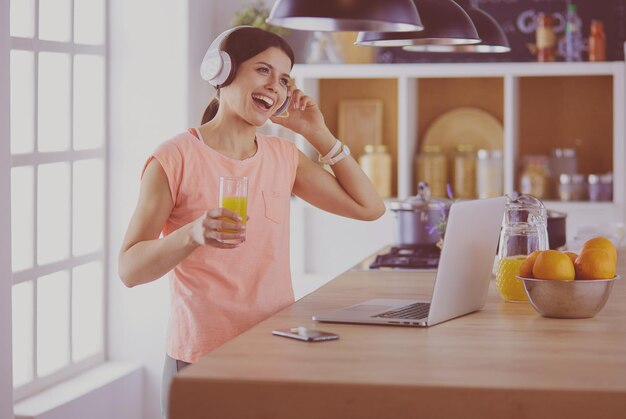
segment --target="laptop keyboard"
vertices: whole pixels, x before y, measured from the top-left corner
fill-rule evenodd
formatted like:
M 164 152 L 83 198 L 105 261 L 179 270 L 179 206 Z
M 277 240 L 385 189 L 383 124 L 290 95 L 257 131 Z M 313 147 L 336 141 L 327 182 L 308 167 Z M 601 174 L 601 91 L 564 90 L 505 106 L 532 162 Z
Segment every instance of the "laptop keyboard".
M 371 317 L 384 318 L 389 318 L 412 319 L 418 319 L 427 318 L 430 306 L 430 303 L 415 303 L 400 308 L 395 310 L 391 310 Z

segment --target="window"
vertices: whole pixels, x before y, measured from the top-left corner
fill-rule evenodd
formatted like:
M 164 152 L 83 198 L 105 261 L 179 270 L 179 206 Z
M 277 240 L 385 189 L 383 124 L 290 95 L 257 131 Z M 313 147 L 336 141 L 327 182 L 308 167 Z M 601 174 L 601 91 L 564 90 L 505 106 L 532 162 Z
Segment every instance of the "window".
M 106 97 L 106 0 L 10 0 L 10 33 L 11 181 L 13 348 L 13 377 L 16 401 L 104 361 L 104 347 L 106 252 L 105 248 L 107 172 Z

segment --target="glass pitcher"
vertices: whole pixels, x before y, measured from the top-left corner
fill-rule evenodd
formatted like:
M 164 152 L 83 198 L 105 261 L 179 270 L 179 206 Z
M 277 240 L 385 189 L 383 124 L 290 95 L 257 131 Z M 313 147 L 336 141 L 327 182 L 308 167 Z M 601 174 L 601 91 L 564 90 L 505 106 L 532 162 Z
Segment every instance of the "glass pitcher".
M 519 270 L 527 255 L 537 250 L 545 250 L 549 249 L 547 229 L 547 212 L 543 202 L 531 195 L 520 195 L 514 198 L 508 196 L 503 224 L 501 232 L 498 252 L 496 276 L 496 286 L 502 298 L 506 301 L 516 302 L 527 301 L 527 297 L 521 280 L 514 277 L 519 274 Z

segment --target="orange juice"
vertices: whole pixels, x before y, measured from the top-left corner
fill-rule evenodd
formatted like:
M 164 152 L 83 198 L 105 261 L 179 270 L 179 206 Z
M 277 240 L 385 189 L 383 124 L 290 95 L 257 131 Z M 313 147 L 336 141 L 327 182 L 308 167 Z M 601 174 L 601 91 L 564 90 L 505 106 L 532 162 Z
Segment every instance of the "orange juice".
M 510 257 L 502 258 L 498 262 L 496 277 L 496 286 L 502 298 L 507 301 L 517 302 L 526 301 L 528 300 L 524 289 L 523 282 L 515 277 L 519 272 L 520 267 L 526 258 L 527 256 L 519 255 Z
M 246 226 L 247 214 L 247 196 L 229 196 L 227 197 L 221 197 L 220 199 L 219 206 L 234 212 L 242 218 L 241 224 Z M 236 231 L 230 231 L 233 232 L 238 232 Z M 227 218 L 222 217 L 223 219 Z

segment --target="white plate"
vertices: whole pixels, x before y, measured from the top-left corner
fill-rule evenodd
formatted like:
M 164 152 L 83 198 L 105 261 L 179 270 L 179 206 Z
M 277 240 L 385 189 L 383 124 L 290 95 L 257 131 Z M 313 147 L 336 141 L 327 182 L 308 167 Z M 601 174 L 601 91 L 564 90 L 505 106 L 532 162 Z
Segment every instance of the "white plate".
M 438 117 L 430 126 L 426 132 L 421 145 L 437 145 L 441 146 L 443 152 L 450 154 L 456 151 L 456 147 L 461 144 L 472 144 L 476 150 L 481 149 L 494 149 L 503 150 L 504 137 L 503 126 L 494 116 L 487 112 L 477 108 L 469 107 L 460 107 L 447 112 Z

